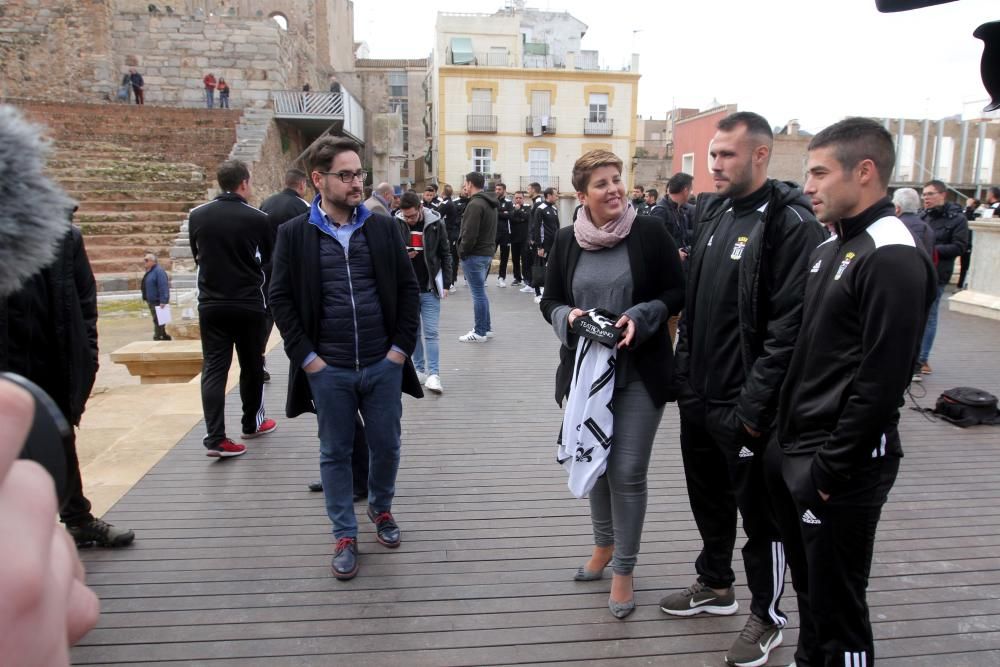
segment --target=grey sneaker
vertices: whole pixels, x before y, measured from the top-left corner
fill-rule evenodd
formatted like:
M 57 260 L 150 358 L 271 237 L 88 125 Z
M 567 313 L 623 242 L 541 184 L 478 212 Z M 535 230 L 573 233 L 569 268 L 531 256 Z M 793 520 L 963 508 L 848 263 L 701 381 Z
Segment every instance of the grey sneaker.
M 782 643 L 782 637 L 781 628 L 751 613 L 745 626 L 726 655 L 726 664 L 736 667 L 758 667 L 767 664 L 770 651 Z
M 669 595 L 662 599 L 660 603 L 661 610 L 668 614 L 679 616 L 691 616 L 700 613 L 707 613 L 719 615 L 733 615 L 738 609 L 733 586 L 721 595 L 717 594 L 710 588 L 699 582 L 695 583 L 686 589 Z

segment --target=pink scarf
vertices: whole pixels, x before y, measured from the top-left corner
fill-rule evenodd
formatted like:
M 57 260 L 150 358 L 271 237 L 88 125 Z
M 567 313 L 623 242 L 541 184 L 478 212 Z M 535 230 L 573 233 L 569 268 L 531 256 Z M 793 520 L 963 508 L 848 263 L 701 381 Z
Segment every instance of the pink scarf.
M 637 214 L 630 201 L 620 217 L 605 224 L 601 227 L 595 226 L 590 216 L 587 206 L 581 208 L 574 223 L 574 235 L 581 248 L 592 251 L 615 246 L 628 237 Z

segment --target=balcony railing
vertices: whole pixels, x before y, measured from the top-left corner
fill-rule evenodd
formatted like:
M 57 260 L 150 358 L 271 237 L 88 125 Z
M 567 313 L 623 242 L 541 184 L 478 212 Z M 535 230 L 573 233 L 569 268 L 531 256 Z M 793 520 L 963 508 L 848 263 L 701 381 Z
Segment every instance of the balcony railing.
M 538 182 L 541 186 L 543 190 L 549 187 L 555 188 L 558 192 L 559 188 L 559 176 L 539 177 L 521 176 L 519 180 L 519 190 L 527 192 L 529 184 L 533 182 Z
M 446 49 L 446 64 L 451 65 L 473 66 L 486 67 L 516 67 L 515 58 L 509 53 L 505 51 L 496 51 L 465 53 L 453 52 L 450 47 Z
M 490 133 L 497 133 L 497 115 L 467 115 L 467 132 Z
M 556 133 L 556 118 L 552 116 L 529 116 L 525 117 L 525 132 L 530 135 L 537 136 Z
M 609 136 L 614 134 L 614 124 L 613 119 L 609 119 L 602 121 L 592 121 L 588 119 L 584 119 L 584 135 L 600 135 Z
M 332 123 L 342 120 L 344 133 L 349 134 L 360 141 L 364 141 L 364 111 L 359 102 L 349 93 L 345 91 L 339 93 L 327 92 L 275 91 L 272 95 L 272 102 L 276 118 L 295 119 L 306 121 L 328 121 Z

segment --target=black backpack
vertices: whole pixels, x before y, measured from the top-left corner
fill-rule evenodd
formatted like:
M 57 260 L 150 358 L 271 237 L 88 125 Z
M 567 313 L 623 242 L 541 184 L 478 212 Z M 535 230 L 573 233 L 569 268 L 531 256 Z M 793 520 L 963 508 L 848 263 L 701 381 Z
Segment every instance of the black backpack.
M 956 387 L 944 391 L 937 400 L 933 413 L 939 417 L 961 427 L 965 427 L 982 424 L 993 425 L 1000 425 L 1000 411 L 998 411 L 998 400 L 996 396 L 981 389 L 970 387 Z

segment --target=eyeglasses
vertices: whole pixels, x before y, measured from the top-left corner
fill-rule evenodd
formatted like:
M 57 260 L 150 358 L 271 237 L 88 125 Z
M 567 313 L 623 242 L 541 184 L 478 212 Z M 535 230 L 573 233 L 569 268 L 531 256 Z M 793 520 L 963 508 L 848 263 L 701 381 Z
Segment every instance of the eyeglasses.
M 356 179 L 364 182 L 368 175 L 368 172 L 364 170 L 360 170 L 356 172 L 349 171 L 327 172 L 320 171 L 316 172 L 324 176 L 328 176 L 332 175 L 337 177 L 344 183 L 350 184 Z

